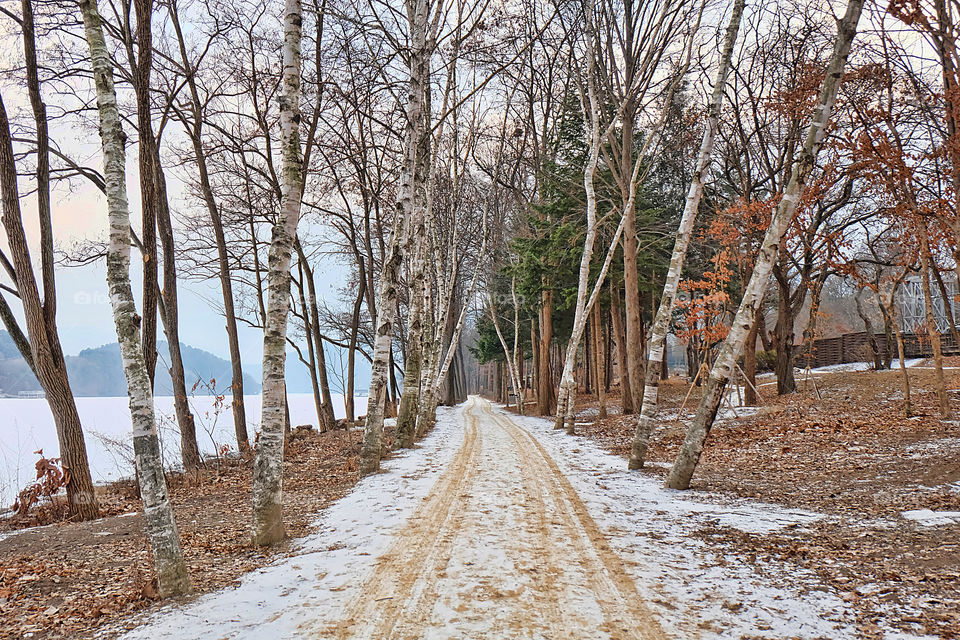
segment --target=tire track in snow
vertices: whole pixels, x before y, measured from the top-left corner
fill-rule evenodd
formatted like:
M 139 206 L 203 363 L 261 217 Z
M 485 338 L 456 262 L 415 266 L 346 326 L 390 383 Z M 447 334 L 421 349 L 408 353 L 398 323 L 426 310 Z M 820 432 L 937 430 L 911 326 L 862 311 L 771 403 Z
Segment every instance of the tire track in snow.
M 546 490 L 556 505 L 569 541 L 578 551 L 577 560 L 587 574 L 593 593 L 604 613 L 606 631 L 616 637 L 639 638 L 643 640 L 654 640 L 666 637 L 637 590 L 634 582 L 623 568 L 623 561 L 611 548 L 605 536 L 591 516 L 582 500 L 554 460 L 532 434 L 503 414 L 495 414 L 485 400 L 485 412 L 508 432 L 518 447 L 524 460 L 524 467 L 540 469 L 539 481 L 547 484 Z
M 379 558 L 373 573 L 360 591 L 359 598 L 349 605 L 346 616 L 335 628 L 327 631 L 337 638 L 367 637 L 372 638 L 389 638 L 417 584 L 417 580 L 436 563 L 434 556 L 448 554 L 447 546 L 454 536 L 444 534 L 446 529 L 457 530 L 450 522 L 456 515 L 452 508 L 458 496 L 468 488 L 480 449 L 480 440 L 472 403 L 463 411 L 468 418 L 463 444 L 440 479 L 385 554 Z M 435 539 L 435 544 L 429 544 L 430 539 Z M 367 629 L 371 622 L 375 628 Z
M 503 414 L 494 414 L 488 401 L 472 398 L 462 414 L 466 421 L 464 443 L 427 498 L 381 558 L 339 624 L 328 626 L 323 636 L 342 638 L 416 638 L 447 637 L 455 629 L 459 638 L 507 637 L 564 638 L 600 637 L 657 640 L 666 638 L 586 507 L 553 459 L 528 431 Z

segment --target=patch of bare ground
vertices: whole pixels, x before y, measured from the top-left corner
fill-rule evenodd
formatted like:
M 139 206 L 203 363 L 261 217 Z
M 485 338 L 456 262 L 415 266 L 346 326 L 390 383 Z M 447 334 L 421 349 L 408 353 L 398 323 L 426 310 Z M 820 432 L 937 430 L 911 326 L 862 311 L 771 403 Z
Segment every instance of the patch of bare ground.
M 97 488 L 108 516 L 92 522 L 59 522 L 44 526 L 34 526 L 58 515 L 59 507 L 50 505 L 26 519 L 10 518 L 0 523 L 0 638 L 87 638 L 103 627 L 115 630 L 100 637 L 110 637 L 135 622 L 130 616 L 157 606 L 151 563 L 144 533 L 139 501 L 130 481 Z M 219 470 L 213 461 L 197 474 L 172 474 L 168 476 L 171 496 L 195 595 L 236 584 L 242 575 L 289 551 L 289 543 L 268 550 L 249 546 L 249 524 L 251 516 L 251 460 L 232 459 L 221 462 Z M 358 481 L 358 459 L 361 430 L 320 433 L 301 429 L 291 440 L 285 462 L 284 479 L 284 503 L 287 532 L 292 539 L 309 533 L 318 512 L 348 491 Z M 22 529 L 14 535 L 3 537 L 11 529 Z
M 925 526 L 900 515 L 909 510 L 960 511 L 960 422 L 941 420 L 933 387 L 934 371 L 927 369 L 909 370 L 913 404 L 911 416 L 905 414 L 899 371 L 815 372 L 816 389 L 798 373 L 799 392 L 777 398 L 772 384 L 760 388 L 766 400 L 755 414 L 720 420 L 713 428 L 692 488 L 817 511 L 828 516 L 806 525 L 759 536 L 716 525 L 701 531 L 702 538 L 762 568 L 771 558 L 812 570 L 857 612 L 860 631 L 864 639 L 883 638 L 883 628 L 944 638 L 960 638 L 960 523 Z M 650 464 L 642 473 L 664 476 L 677 453 L 701 392 L 695 387 L 679 420 L 676 413 L 690 387 L 686 381 L 675 378 L 662 385 L 661 419 L 650 447 Z M 616 415 L 601 421 L 595 419 L 595 402 L 586 397 L 577 430 L 613 453 L 626 457 L 636 418 Z M 946 375 L 954 410 L 960 415 L 960 371 L 947 370 Z M 960 366 L 960 358 L 950 358 L 949 366 Z M 608 403 L 617 407 L 620 398 L 615 396 Z

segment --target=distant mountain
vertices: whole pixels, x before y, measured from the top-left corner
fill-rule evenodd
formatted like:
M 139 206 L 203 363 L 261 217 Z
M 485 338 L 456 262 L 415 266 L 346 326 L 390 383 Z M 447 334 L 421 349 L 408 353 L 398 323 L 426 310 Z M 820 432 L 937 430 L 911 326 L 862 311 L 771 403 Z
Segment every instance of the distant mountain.
M 127 392 L 118 343 L 111 343 L 100 347 L 82 350 L 77 356 L 66 356 L 67 368 L 73 393 L 77 396 L 125 396 Z M 0 393 L 10 395 L 41 390 L 40 386 L 6 331 L 0 331 Z M 218 392 L 228 388 L 232 375 L 230 362 L 205 351 L 181 344 L 181 348 L 188 391 L 199 378 L 205 381 L 215 379 Z M 168 368 L 168 345 L 162 341 L 158 346 L 158 358 L 155 385 L 155 395 L 172 395 L 172 386 Z M 260 393 L 260 385 L 253 377 L 244 374 L 244 393 L 255 394 Z M 198 387 L 195 394 L 206 395 L 205 389 Z

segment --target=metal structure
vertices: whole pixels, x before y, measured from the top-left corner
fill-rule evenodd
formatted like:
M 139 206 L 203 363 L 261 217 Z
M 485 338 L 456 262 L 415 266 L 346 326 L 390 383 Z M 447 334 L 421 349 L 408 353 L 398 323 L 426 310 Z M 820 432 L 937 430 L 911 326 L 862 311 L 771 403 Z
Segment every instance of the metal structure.
M 905 332 L 918 332 L 926 326 L 925 303 L 921 279 L 921 275 L 911 275 L 906 278 L 898 291 L 898 312 L 901 330 Z M 951 331 L 947 313 L 952 313 L 955 320 L 958 320 L 957 311 L 957 286 L 955 278 L 949 278 L 944 273 L 944 287 L 947 293 L 948 300 L 944 300 L 935 281 L 932 277 L 931 295 L 938 332 L 942 334 Z

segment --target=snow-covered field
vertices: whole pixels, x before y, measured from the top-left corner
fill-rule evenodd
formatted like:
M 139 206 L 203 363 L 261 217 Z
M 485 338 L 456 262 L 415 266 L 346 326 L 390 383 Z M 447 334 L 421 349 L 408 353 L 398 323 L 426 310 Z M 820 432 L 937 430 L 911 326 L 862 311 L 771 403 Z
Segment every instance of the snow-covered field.
M 42 449 L 46 457 L 57 457 L 59 449 L 52 415 L 45 399 L 0 399 L 0 511 L 12 504 L 18 489 L 34 479 L 34 465 L 38 456 L 32 452 Z M 123 397 L 83 397 L 75 399 L 84 429 L 91 469 L 95 482 L 107 482 L 132 474 L 131 428 L 127 399 Z M 190 399 L 196 423 L 199 445 L 204 452 L 211 453 L 225 445 L 237 450 L 229 395 L 219 413 L 214 407 L 214 397 L 198 396 Z M 176 466 L 179 459 L 179 434 L 176 429 L 172 396 L 162 396 L 155 399 L 164 458 L 168 466 Z M 289 394 L 291 425 L 318 424 L 312 394 Z M 259 426 L 261 411 L 260 395 L 245 396 L 248 435 L 252 440 Z M 334 413 L 339 418 L 344 416 L 343 396 L 333 395 Z M 366 414 L 366 397 L 356 397 L 355 404 L 357 415 Z

